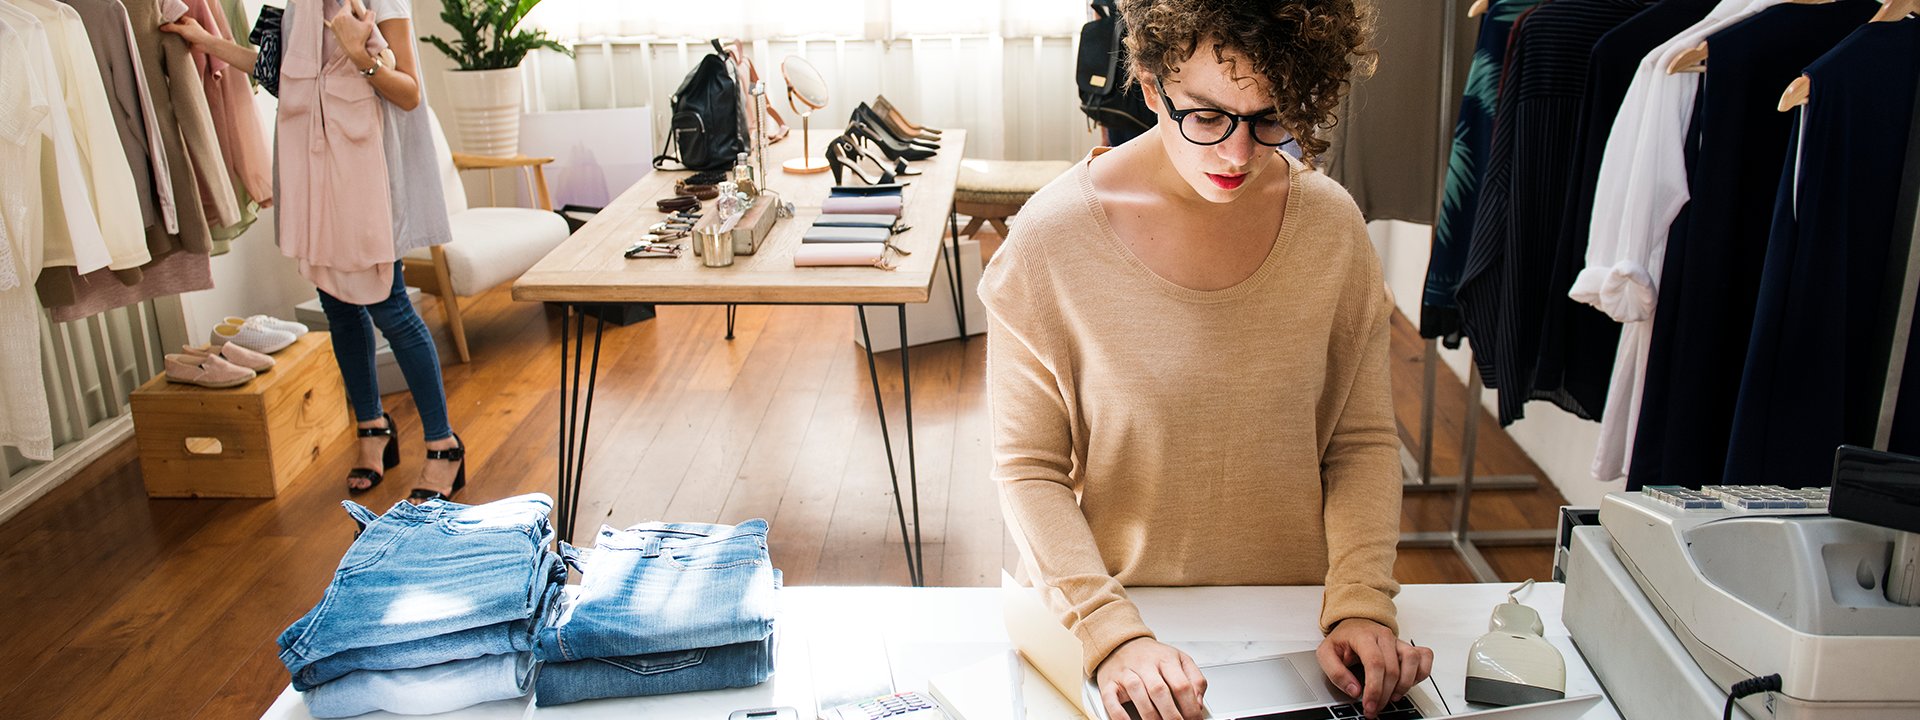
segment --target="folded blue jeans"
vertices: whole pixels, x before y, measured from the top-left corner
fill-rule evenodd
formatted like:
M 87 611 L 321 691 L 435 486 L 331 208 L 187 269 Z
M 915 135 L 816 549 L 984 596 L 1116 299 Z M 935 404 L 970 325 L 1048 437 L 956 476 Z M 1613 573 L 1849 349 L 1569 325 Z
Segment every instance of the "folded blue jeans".
M 472 506 L 434 499 L 416 506 L 402 500 L 380 517 L 351 501 L 342 503 L 364 529 L 348 550 L 318 604 L 279 635 L 280 657 L 294 677 L 318 660 L 351 650 L 398 645 L 537 616 L 549 594 L 553 562 L 546 548 L 553 538 L 548 519 L 552 503 L 548 496 L 535 493 Z
M 561 553 L 583 576 L 574 600 L 564 603 L 555 621 L 541 629 L 536 651 L 542 660 L 551 662 L 623 657 L 761 642 L 771 633 L 779 578 L 768 557 L 765 520 L 753 519 L 736 526 L 696 523 L 646 523 L 622 531 L 603 526 L 590 552 L 561 543 Z
M 314 661 L 292 677 L 293 689 L 303 692 L 353 672 L 365 670 L 396 670 L 417 668 L 459 660 L 520 652 L 529 652 L 534 648 L 537 629 L 557 605 L 568 573 L 556 554 L 546 553 L 546 559 L 550 566 L 548 590 L 535 616 L 456 632 L 409 642 L 347 650 Z
M 445 713 L 482 703 L 524 697 L 531 688 L 537 662 L 528 652 L 484 656 L 411 669 L 354 672 L 305 692 L 303 697 L 312 716 L 318 718 L 345 718 L 380 711 L 412 715 Z
M 774 671 L 775 637 L 770 634 L 762 640 L 717 647 L 625 657 L 600 658 L 568 662 L 551 662 L 544 665 L 536 681 L 535 705 L 544 707 L 602 698 L 634 697 L 752 686 L 763 682 Z

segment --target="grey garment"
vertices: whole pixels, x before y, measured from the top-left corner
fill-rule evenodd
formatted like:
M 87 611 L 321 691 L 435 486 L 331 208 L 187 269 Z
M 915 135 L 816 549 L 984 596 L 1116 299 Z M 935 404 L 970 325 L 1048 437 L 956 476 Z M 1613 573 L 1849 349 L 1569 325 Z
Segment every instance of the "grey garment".
M 218 174 L 221 180 L 213 184 L 225 189 L 224 202 L 231 202 L 231 186 L 226 177 L 203 86 L 184 41 L 176 35 L 160 32 L 161 19 L 157 1 L 151 0 L 129 0 L 122 3 L 130 19 L 147 83 L 161 135 L 161 143 L 176 197 L 179 233 L 169 235 L 161 225 L 148 226 L 149 253 L 156 258 L 182 248 L 204 254 L 212 248 L 206 206 L 195 194 L 209 183 L 202 183 L 199 173 Z
M 115 125 L 135 181 L 143 225 L 152 226 L 161 221 L 153 180 L 149 140 L 142 112 L 130 43 L 126 9 L 115 0 L 61 0 L 78 13 L 86 30 L 96 61 L 105 83 Z
M 390 193 L 395 257 L 402 257 L 410 251 L 446 243 L 452 239 L 436 149 L 432 139 L 425 84 L 419 84 L 420 102 L 412 111 L 402 110 L 381 97 L 383 137 Z M 311 0 L 289 0 L 280 22 L 281 48 L 288 47 L 296 14 L 293 10 L 294 2 Z M 276 196 L 285 198 L 279 193 L 278 132 L 275 132 L 274 183 Z M 418 57 L 417 41 L 413 49 Z M 282 214 L 275 213 L 276 222 Z
M 1450 16 L 1445 2 L 1372 1 L 1377 17 L 1373 46 L 1379 52 L 1375 74 L 1356 80 L 1340 111 L 1331 149 L 1320 158 L 1323 171 L 1346 187 L 1368 220 L 1393 219 L 1424 224 L 1434 224 L 1440 190 L 1442 142 L 1450 147 L 1454 122 L 1477 38 L 1479 20 L 1467 18 L 1467 0 L 1457 1 Z M 1440 88 L 1445 35 L 1454 33 L 1451 87 Z

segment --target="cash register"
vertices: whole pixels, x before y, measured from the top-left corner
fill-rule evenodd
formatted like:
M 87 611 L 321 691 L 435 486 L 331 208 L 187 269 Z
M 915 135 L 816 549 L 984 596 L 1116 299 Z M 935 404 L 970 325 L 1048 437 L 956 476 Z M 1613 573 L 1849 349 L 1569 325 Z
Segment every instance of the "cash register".
M 1920 718 L 1920 571 L 1914 568 L 1920 544 L 1920 459 L 1843 447 L 1831 488 L 1794 490 L 1771 486 L 1652 487 L 1608 495 L 1601 504 L 1598 527 L 1574 528 L 1567 553 L 1564 619 L 1574 642 L 1627 719 L 1730 716 L 1764 720 L 1884 720 Z

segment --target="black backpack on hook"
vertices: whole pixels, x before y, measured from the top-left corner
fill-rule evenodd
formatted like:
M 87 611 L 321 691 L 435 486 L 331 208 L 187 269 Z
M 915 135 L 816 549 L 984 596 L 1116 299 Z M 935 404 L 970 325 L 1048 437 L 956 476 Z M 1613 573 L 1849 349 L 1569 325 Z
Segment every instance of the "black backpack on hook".
M 743 119 L 740 108 L 740 92 L 719 41 L 714 40 L 716 53 L 704 56 L 671 97 L 671 121 L 661 153 L 653 159 L 654 169 L 663 169 L 666 161 L 676 162 L 686 169 L 697 171 L 723 171 L 733 166 L 738 154 L 746 151 L 747 146 L 742 131 Z
M 1155 114 L 1146 106 L 1141 88 L 1127 84 L 1124 39 L 1125 29 L 1114 0 L 1093 0 L 1091 6 L 1097 17 L 1082 26 L 1075 74 L 1082 110 L 1092 122 L 1108 129 L 1108 144 L 1118 145 L 1152 127 L 1157 121 Z

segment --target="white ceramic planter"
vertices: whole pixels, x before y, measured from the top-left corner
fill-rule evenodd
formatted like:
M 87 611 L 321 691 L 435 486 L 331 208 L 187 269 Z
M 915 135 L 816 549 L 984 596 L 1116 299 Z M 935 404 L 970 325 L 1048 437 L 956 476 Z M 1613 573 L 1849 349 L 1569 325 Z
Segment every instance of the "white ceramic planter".
M 519 127 L 522 110 L 522 73 L 519 67 L 493 70 L 451 71 L 446 72 L 446 85 L 463 151 L 472 154 L 496 157 L 512 157 L 518 154 Z

